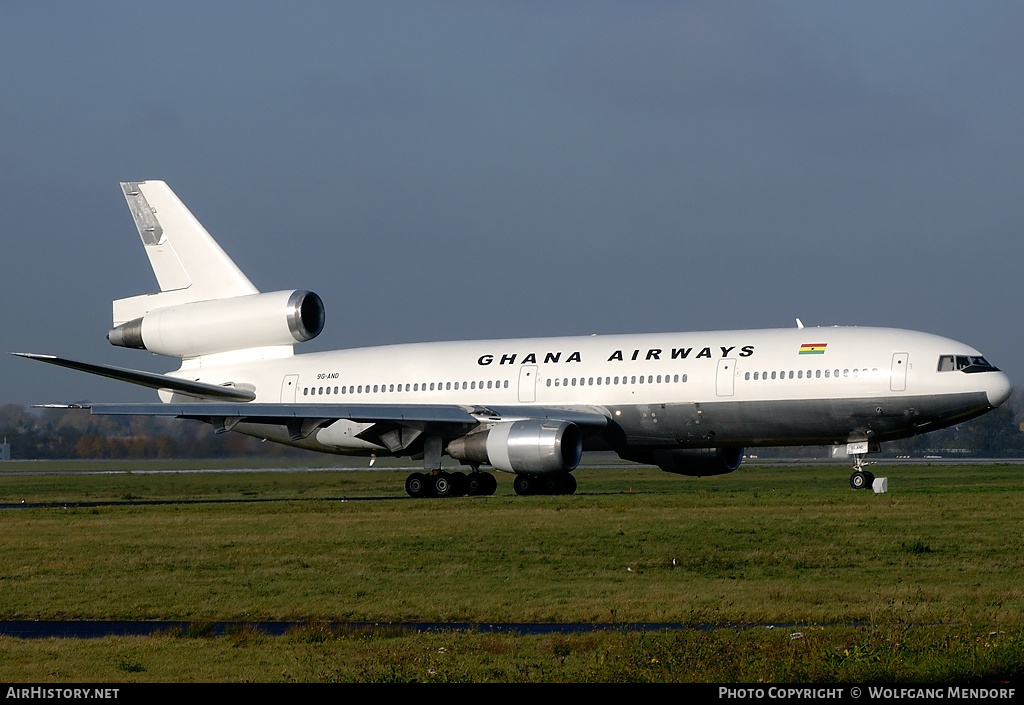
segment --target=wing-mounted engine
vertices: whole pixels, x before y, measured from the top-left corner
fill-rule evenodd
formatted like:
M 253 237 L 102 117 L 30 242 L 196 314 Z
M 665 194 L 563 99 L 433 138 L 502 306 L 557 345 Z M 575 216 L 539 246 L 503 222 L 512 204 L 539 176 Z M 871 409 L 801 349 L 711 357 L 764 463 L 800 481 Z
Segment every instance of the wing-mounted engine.
M 620 453 L 622 458 L 646 464 L 656 465 L 664 471 L 677 474 L 699 477 L 727 474 L 736 470 L 741 464 L 744 452 L 743 447 L 732 447 L 730 448 L 705 448 L 641 451 L 634 451 L 627 455 Z
M 514 421 L 497 422 L 485 430 L 465 435 L 450 442 L 446 450 L 451 457 L 472 464 L 488 464 L 497 469 L 505 472 L 535 475 L 570 472 L 578 466 L 582 455 L 582 433 L 575 424 L 564 421 L 532 419 Z
M 314 339 L 323 330 L 325 318 L 324 306 L 319 296 L 309 291 L 281 291 L 180 304 L 151 310 L 143 316 L 114 327 L 107 335 L 108 340 L 116 346 L 148 350 L 163 355 L 186 358 L 244 349 L 289 345 Z

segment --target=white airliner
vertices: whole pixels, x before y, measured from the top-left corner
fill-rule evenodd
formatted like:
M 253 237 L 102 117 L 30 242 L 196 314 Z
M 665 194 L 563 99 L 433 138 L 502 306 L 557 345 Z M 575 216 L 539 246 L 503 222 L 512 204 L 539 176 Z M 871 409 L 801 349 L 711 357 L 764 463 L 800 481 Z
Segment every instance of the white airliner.
M 863 469 L 864 454 L 877 451 L 880 443 L 946 427 L 976 417 L 1004 403 L 1012 391 L 1008 378 L 972 347 L 947 338 L 908 330 L 850 327 L 808 328 L 419 343 L 293 355 L 293 344 L 315 338 L 324 327 L 324 307 L 318 295 L 305 291 L 259 292 L 163 181 L 121 183 L 161 292 L 114 301 L 110 343 L 182 359 L 180 369 L 164 375 L 20 352 L 25 357 L 158 389 L 162 404 L 91 404 L 92 413 L 178 416 L 211 423 L 218 432 L 235 431 L 285 444 L 331 453 L 422 458 L 425 473 L 410 474 L 405 488 L 412 497 L 494 493 L 497 481 L 481 465 L 514 474 L 517 494 L 575 492 L 573 475 L 584 450 L 612 450 L 622 458 L 697 477 L 731 472 L 740 465 L 745 447 L 837 444 L 854 457 L 853 489 L 870 486 L 874 477 Z M 472 469 L 468 474 L 441 471 L 445 453 Z

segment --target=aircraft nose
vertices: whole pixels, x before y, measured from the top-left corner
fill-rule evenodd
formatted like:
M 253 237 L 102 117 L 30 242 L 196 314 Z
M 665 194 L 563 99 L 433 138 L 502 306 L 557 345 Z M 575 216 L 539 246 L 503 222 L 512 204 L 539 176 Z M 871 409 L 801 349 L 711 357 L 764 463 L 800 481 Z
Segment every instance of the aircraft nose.
M 987 387 L 986 391 L 989 403 L 993 408 L 1001 405 L 1011 396 L 1013 388 L 1009 379 L 1006 375 L 1001 372 L 992 373 L 992 378 L 987 381 Z

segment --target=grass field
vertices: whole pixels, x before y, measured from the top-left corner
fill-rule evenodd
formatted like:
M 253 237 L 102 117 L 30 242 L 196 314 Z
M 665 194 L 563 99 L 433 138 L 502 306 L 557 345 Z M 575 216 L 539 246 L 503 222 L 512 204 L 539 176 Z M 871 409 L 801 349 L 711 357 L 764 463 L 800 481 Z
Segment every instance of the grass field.
M 206 640 L 169 635 L 144 639 L 26 641 L 0 638 L 0 677 L 12 680 L 851 680 L 851 669 L 883 679 L 919 680 L 1020 677 L 1024 606 L 1021 584 L 1024 482 L 1018 466 L 914 466 L 873 469 L 889 479 L 889 495 L 850 491 L 841 467 L 749 467 L 719 478 L 684 478 L 640 468 L 580 469 L 576 496 L 516 497 L 505 475 L 495 497 L 413 501 L 403 496 L 404 471 L 285 472 L 149 474 L 165 464 L 108 464 L 131 474 L 28 474 L 58 466 L 12 463 L 0 482 L 0 502 L 54 505 L 0 511 L 0 619 L 130 619 L 347 621 L 669 623 L 708 625 L 780 623 L 798 625 L 787 629 L 730 629 L 524 637 L 488 634 L 333 633 L 312 627 L 284 638 L 249 632 Z M 290 667 L 279 662 L 283 653 L 293 653 Z

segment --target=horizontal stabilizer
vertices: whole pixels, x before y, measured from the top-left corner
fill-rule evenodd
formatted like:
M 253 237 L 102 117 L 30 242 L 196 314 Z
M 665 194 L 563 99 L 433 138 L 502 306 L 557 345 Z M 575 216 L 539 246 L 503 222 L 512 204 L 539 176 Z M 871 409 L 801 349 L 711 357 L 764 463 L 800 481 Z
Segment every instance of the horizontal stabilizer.
M 246 402 L 255 398 L 255 393 L 248 390 L 187 380 L 154 373 L 111 366 L 86 363 L 60 358 L 55 356 L 27 353 L 11 353 L 14 355 L 100 376 L 110 378 L 153 389 L 166 389 L 196 397 L 224 399 Z

